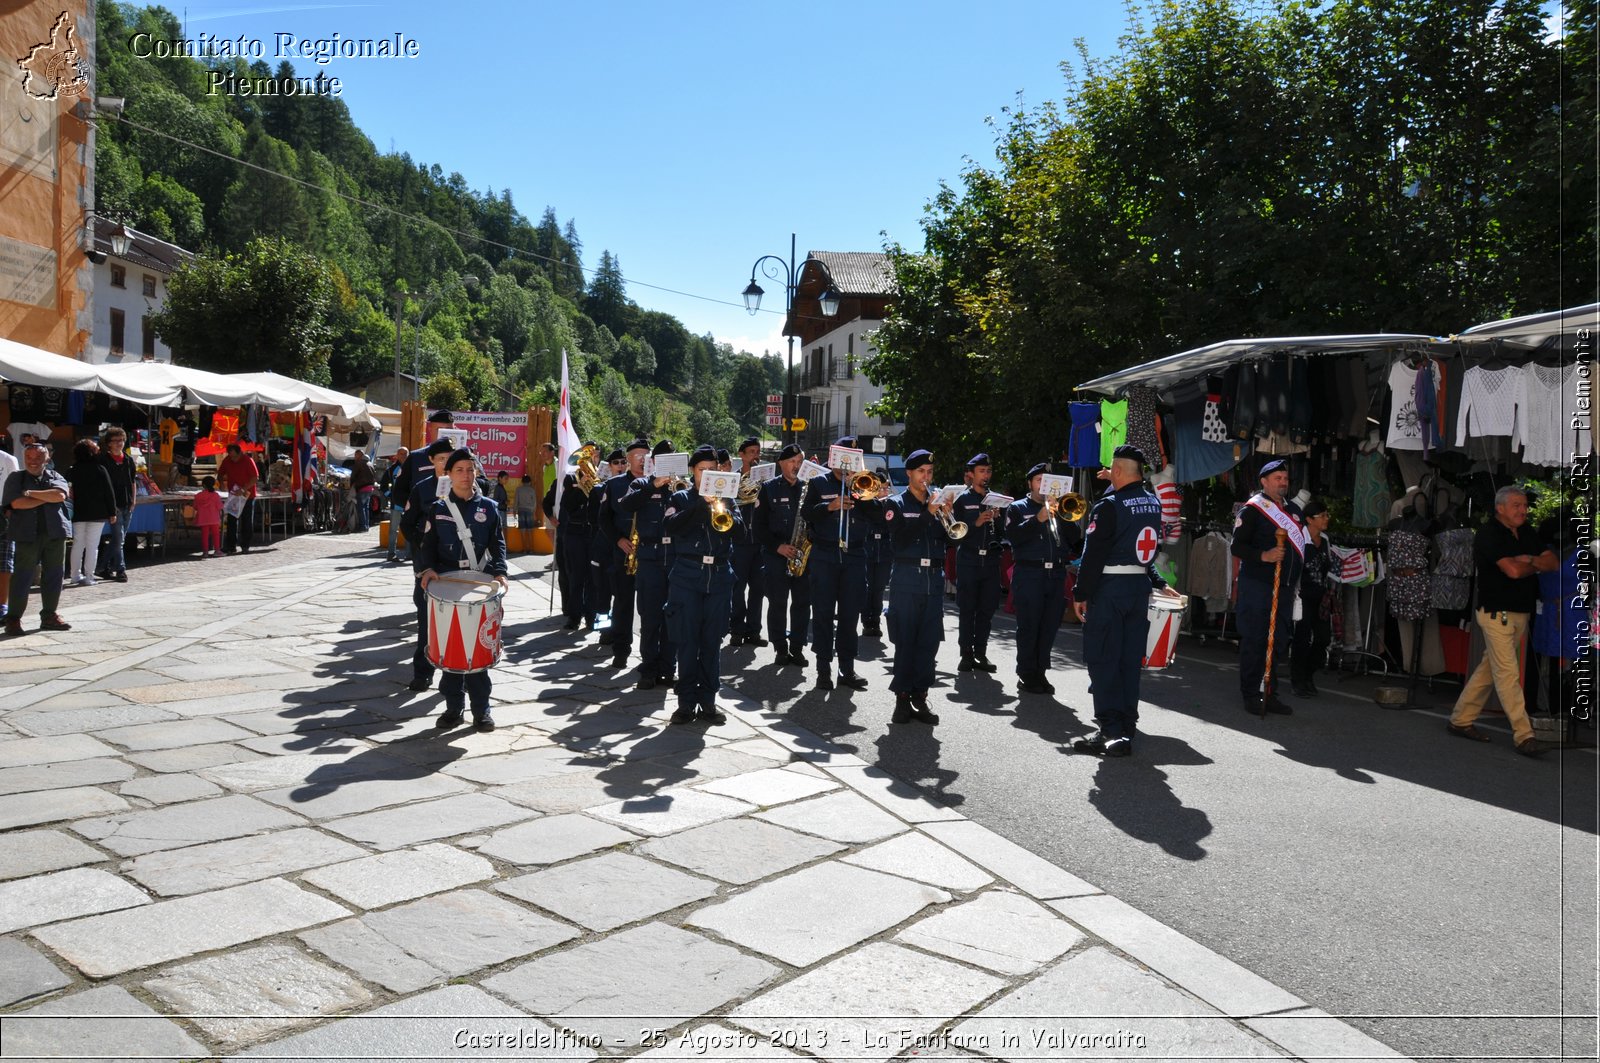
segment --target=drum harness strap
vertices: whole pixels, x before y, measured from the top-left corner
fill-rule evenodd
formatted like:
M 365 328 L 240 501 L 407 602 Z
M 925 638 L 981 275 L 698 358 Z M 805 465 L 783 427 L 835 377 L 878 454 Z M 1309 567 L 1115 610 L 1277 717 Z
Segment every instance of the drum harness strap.
M 446 495 L 444 500 L 457 526 L 457 536 L 467 559 L 459 563 L 458 567 L 480 572 L 485 569 L 488 559 L 487 550 L 481 558 L 477 553 L 469 529 L 452 493 Z

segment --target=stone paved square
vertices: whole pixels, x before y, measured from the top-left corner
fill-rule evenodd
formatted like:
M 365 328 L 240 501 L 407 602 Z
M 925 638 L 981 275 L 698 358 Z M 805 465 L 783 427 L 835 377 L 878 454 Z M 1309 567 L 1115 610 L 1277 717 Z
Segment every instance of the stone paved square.
M 781 768 L 768 768 L 698 785 L 696 789 L 745 801 L 762 808 L 778 805 L 838 789 L 837 782 L 808 776 Z
M 690 925 L 706 928 L 731 941 L 802 968 L 896 925 L 927 906 L 950 901 L 950 894 L 932 887 L 831 861 L 807 868 L 752 888 L 728 900 L 702 907 L 685 921 Z
M 479 853 L 519 865 L 553 864 L 626 842 L 637 840 L 637 836 L 614 826 L 577 814 L 551 816 L 497 831 L 477 848 Z
M 737 885 L 749 883 L 841 851 L 845 846 L 749 818 L 738 818 L 713 823 L 641 844 L 637 851 Z
M 50 926 L 33 931 L 33 936 L 91 977 L 101 978 L 310 926 L 350 914 L 344 908 L 278 878 Z
M 909 1052 L 911 1038 L 925 1036 L 1005 987 L 1007 982 L 992 975 L 880 941 L 839 958 L 745 1003 L 730 1014 L 731 1023 L 761 1033 L 776 1030 L 793 1031 L 801 1046 L 831 1059 L 883 1060 Z
M 18 1002 L 71 985 L 72 979 L 41 953 L 15 938 L 0 938 L 0 1007 L 7 1007 Z
M 16 832 L 0 835 L 0 880 L 18 878 L 85 864 L 102 862 L 108 857 L 73 836 L 56 830 L 33 830 Z
M 371 995 L 359 982 L 284 945 L 269 945 L 183 964 L 143 983 L 145 988 L 166 1003 L 176 1013 L 195 1016 L 190 1020 L 228 1049 L 311 1024 L 317 1015 L 333 1014 L 370 1003 Z
M 445 844 L 433 843 L 413 849 L 401 850 L 309 870 L 302 877 L 305 881 L 337 896 L 362 909 L 374 909 L 494 877 L 494 869 L 488 860 Z
M 852 792 L 841 792 L 763 812 L 757 813 L 755 818 L 841 842 L 856 843 L 875 841 L 906 830 L 906 824 L 885 812 L 875 804 Z
M 136 769 L 119 759 L 99 758 L 0 769 L 0 795 L 122 782 L 134 776 Z
M 38 1057 L 71 1060 L 145 1058 L 199 1059 L 207 1056 L 206 1048 L 191 1037 L 175 1022 L 163 1017 L 120 986 L 102 986 L 52 1000 L 6 1017 L 4 1051 L 7 1057 Z M 92 1015 L 97 1018 L 67 1018 Z M 30 1017 L 16 1022 L 18 1016 Z
M 664 789 L 654 795 L 623 800 L 589 809 L 587 814 L 645 834 L 660 836 L 753 811 L 753 807 L 745 802 L 689 789 Z
M 223 792 L 219 787 L 195 776 L 185 774 L 148 776 L 131 780 L 120 787 L 118 792 L 122 795 L 134 797 L 160 804 L 174 803 L 219 795 Z
M 486 794 L 471 793 L 333 820 L 324 824 L 325 829 L 379 849 L 391 849 L 498 827 L 536 817 L 538 813 Z
M 1049 909 L 1028 898 L 1004 890 L 991 890 L 968 902 L 927 917 L 901 931 L 894 940 L 956 959 L 1006 975 L 1025 975 L 1060 956 L 1084 940 L 1084 935 Z
M 116 756 L 117 750 L 89 735 L 70 734 L 43 738 L 23 738 L 0 743 L 0 769 Z
M 621 853 L 610 853 L 500 882 L 496 888 L 594 931 L 607 931 L 713 895 L 717 884 L 664 867 L 651 861 Z
M 76 832 L 121 855 L 128 856 L 304 825 L 301 818 L 244 795 L 231 795 L 217 798 L 105 818 L 81 820 L 72 826 Z
M 89 786 L 58 790 L 30 792 L 0 797 L 0 830 L 79 819 L 80 817 L 101 815 L 130 809 L 129 803 L 122 798 L 97 787 Z
M 623 1038 L 633 1044 L 640 1027 L 669 1027 L 684 1021 L 682 1016 L 707 1013 L 747 994 L 777 974 L 777 967 L 692 933 L 653 922 L 532 961 L 485 980 L 484 987 L 580 1033 L 609 1038 Z
M 910 832 L 858 851 L 843 858 L 848 863 L 902 877 L 910 878 L 957 892 L 972 892 L 994 881 L 992 876 L 921 833 Z
M 233 744 L 211 744 L 200 746 L 143 753 L 129 753 L 125 759 L 151 771 L 161 773 L 189 772 L 231 764 L 265 759 L 262 755 Z
M 302 784 L 258 792 L 259 799 L 273 803 L 315 820 L 333 819 L 390 806 L 411 803 L 468 791 L 472 788 L 460 781 L 432 773 L 424 767 L 413 765 L 400 769 L 358 763 L 353 766 L 359 774 L 352 777 L 342 769 L 332 778 L 321 777 L 314 773 Z
M 23 928 L 142 905 L 150 903 L 150 898 L 130 883 L 104 871 L 88 868 L 75 868 L 0 884 L 0 934 Z
M 348 861 L 368 855 L 361 848 L 310 828 L 297 828 L 261 835 L 144 854 L 128 862 L 123 873 L 164 896 L 194 894 L 287 874 L 309 868 Z
M 175 748 L 210 743 L 233 742 L 254 737 L 251 732 L 214 718 L 180 719 L 167 722 L 150 723 L 114 728 L 98 732 L 95 737 L 131 751 L 139 752 Z

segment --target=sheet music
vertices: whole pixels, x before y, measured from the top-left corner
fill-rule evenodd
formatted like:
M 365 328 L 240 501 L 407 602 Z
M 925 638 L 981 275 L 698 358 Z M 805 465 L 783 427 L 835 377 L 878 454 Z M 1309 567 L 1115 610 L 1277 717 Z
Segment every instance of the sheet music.
M 829 469 L 806 458 L 803 462 L 797 475 L 800 480 L 804 481 L 831 474 Z
M 828 464 L 831 469 L 843 469 L 848 472 L 859 472 L 865 470 L 864 451 L 857 448 L 835 446 L 829 446 Z
M 998 492 L 991 491 L 984 498 L 982 503 L 985 507 L 989 507 L 999 509 L 1004 508 L 1012 504 L 1016 500 L 1012 497 Z
M 1041 475 L 1040 488 L 1040 494 L 1045 498 L 1059 497 L 1072 493 L 1073 489 L 1072 477 L 1068 475 L 1045 473 Z
M 700 474 L 699 494 L 707 498 L 717 497 L 727 499 L 736 498 L 742 477 L 737 472 L 703 469 Z
M 685 452 L 668 452 L 647 460 L 646 475 L 652 478 L 688 477 L 689 469 L 689 454 Z
M 760 463 L 752 466 L 749 474 L 752 480 L 757 483 L 763 483 L 777 476 L 777 467 L 775 463 Z

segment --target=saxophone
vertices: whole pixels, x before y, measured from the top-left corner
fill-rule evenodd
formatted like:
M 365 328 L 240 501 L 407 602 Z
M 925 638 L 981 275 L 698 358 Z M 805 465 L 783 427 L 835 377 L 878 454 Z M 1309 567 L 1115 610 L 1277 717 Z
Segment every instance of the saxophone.
M 797 551 L 796 555 L 787 561 L 787 575 L 797 578 L 805 573 L 812 545 L 812 541 L 806 528 L 803 512 L 811 481 L 807 480 L 803 487 L 795 512 L 794 525 L 789 544 Z
M 629 540 L 632 546 L 632 550 L 627 556 L 625 562 L 625 575 L 629 577 L 636 576 L 638 568 L 638 552 L 640 540 L 638 529 L 638 513 L 634 512 L 631 522 Z

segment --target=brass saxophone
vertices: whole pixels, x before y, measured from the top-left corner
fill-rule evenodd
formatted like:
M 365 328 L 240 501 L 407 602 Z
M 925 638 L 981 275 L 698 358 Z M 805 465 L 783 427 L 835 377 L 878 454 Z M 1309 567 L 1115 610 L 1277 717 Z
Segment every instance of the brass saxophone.
M 795 512 L 793 529 L 789 545 L 797 551 L 795 556 L 787 561 L 787 575 L 797 578 L 805 573 L 812 546 L 812 542 L 806 527 L 803 512 L 811 481 L 807 480 L 803 487 Z

